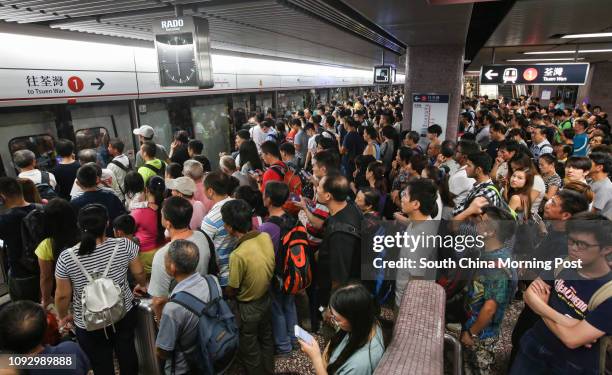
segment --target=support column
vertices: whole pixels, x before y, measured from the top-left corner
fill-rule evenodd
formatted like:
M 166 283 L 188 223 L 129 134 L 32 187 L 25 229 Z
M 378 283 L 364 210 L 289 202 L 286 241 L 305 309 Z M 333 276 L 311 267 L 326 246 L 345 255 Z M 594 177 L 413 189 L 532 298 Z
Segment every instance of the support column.
M 461 89 L 463 77 L 464 45 L 436 45 L 434 46 L 411 46 L 407 48 L 406 59 L 405 93 L 403 114 L 404 118 L 404 129 L 417 131 L 421 129 L 411 129 L 413 97 L 412 93 L 432 93 L 449 95 L 449 104 L 445 139 L 456 140 L 458 124 L 458 119 L 461 103 Z

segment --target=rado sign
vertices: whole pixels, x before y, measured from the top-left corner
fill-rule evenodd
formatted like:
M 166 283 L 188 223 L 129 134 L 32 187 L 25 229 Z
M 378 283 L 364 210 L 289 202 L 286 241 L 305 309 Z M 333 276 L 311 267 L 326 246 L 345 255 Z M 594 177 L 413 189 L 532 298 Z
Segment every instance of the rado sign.
M 184 26 L 184 20 L 182 19 L 175 19 L 171 20 L 162 20 L 161 23 L 161 28 L 165 31 L 172 31 L 177 30 Z

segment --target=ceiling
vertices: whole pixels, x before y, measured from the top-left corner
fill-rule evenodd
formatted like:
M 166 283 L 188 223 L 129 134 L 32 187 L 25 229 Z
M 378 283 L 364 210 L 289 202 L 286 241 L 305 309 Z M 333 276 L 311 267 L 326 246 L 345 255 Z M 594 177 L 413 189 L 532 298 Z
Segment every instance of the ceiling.
M 177 4 L 185 15 L 194 15 L 208 18 L 210 26 L 211 47 L 215 49 L 257 54 L 369 69 L 374 65 L 380 63 L 382 51 L 386 50 L 387 59 L 397 61 L 399 55 L 404 54 L 406 45 L 358 14 L 347 15 L 322 0 L 214 0 L 204 1 L 170 0 L 0 0 L 0 21 L 43 24 L 50 28 L 150 41 L 154 38 L 150 29 L 155 18 L 175 16 Z
M 502 64 L 509 59 L 574 57 L 573 53 L 567 54 L 526 55 L 522 52 L 536 51 L 575 50 L 578 43 L 580 49 L 612 49 L 612 38 L 560 39 L 560 34 L 569 34 L 612 31 L 612 0 L 517 0 L 507 15 L 498 26 L 483 47 L 468 66 L 468 70 L 479 70 L 481 66 L 492 62 L 493 48 L 495 49 L 495 63 Z M 612 61 L 612 53 L 604 53 L 578 54 L 585 62 Z
M 472 8 L 472 4 L 460 4 L 433 6 L 427 0 L 344 0 L 344 2 L 371 20 L 408 45 L 438 45 L 465 44 L 467 31 Z

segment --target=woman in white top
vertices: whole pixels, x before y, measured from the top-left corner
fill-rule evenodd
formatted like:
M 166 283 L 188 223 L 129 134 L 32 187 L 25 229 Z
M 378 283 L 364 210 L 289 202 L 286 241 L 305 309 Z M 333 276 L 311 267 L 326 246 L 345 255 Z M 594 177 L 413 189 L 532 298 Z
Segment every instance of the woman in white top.
M 134 306 L 134 296 L 129 287 L 127 278 L 128 268 L 139 285 L 146 285 L 146 279 L 143 267 L 138 257 L 138 246 L 133 242 L 125 238 L 107 238 L 105 234 L 108 223 L 108 214 L 106 208 L 99 204 L 92 204 L 82 208 L 78 215 L 78 223 L 80 231 L 80 244 L 61 253 L 57 261 L 55 274 L 56 284 L 55 303 L 60 320 L 60 328 L 67 328 L 74 324 L 79 344 L 88 356 L 96 375 L 115 375 L 114 366 L 113 351 L 117 357 L 121 373 L 134 374 L 138 373 L 138 362 L 134 341 L 134 331 L 136 324 L 136 310 Z M 110 279 L 122 289 L 124 316 L 112 325 L 96 330 L 88 330 L 84 316 L 82 297 L 83 289 L 89 284 L 88 277 L 83 271 L 84 269 L 91 277 L 102 276 L 106 272 L 106 278 Z M 73 315 L 68 311 L 72 300 Z M 141 290 L 147 289 L 136 286 Z

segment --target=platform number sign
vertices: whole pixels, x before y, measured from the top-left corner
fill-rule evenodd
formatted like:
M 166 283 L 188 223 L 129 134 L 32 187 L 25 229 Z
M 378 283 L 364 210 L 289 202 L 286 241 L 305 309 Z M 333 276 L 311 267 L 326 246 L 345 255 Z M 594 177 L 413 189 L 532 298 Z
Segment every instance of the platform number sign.
M 68 82 L 67 84 L 69 89 L 74 92 L 77 93 L 83 90 L 84 86 L 82 79 L 76 76 L 72 76 L 68 78 Z

